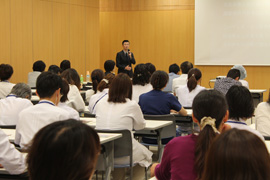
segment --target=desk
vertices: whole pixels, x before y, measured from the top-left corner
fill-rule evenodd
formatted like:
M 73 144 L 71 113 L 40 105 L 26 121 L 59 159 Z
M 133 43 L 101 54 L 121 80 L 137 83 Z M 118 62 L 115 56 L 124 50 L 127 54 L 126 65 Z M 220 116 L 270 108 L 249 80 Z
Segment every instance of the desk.
M 34 105 L 38 103 L 40 99 L 38 96 L 34 95 L 31 97 L 31 101 Z

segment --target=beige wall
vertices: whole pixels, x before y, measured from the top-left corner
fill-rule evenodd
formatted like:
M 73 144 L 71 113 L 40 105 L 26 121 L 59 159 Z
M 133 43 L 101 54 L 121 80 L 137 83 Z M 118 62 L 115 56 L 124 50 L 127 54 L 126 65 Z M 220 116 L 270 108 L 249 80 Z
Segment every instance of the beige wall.
M 130 48 L 134 53 L 137 64 L 140 63 L 151 62 L 156 65 L 157 69 L 168 71 L 169 64 L 175 63 L 179 64 L 186 60 L 194 62 L 194 0 L 166 0 L 168 1 L 160 0 L 147 1 L 141 0 L 101 0 L 100 6 L 101 10 L 100 15 L 100 41 L 101 47 L 100 62 L 101 67 L 106 59 L 115 59 L 116 54 L 121 48 L 121 43 L 123 39 L 129 39 L 131 43 Z M 250 88 L 263 89 L 270 89 L 270 84 L 269 75 L 270 71 L 270 67 L 258 67 L 250 66 L 246 68 L 249 76 L 245 79 L 250 83 Z M 209 80 L 219 75 L 226 75 L 231 66 L 197 66 L 203 73 L 202 85 L 209 88 Z M 268 93 L 264 93 L 264 99 L 268 98 Z M 215 84 L 211 84 L 212 88 Z
M 70 59 L 72 65 L 79 73 L 85 76 L 86 70 L 92 70 L 99 66 L 99 6 L 99 0 L 0 0 L 0 63 L 7 63 L 12 65 L 14 69 L 14 74 L 11 81 L 15 83 L 20 82 L 27 82 L 27 73 L 32 70 L 32 63 L 39 59 L 43 60 L 47 65 L 46 70 L 52 64 L 59 65 L 63 59 Z

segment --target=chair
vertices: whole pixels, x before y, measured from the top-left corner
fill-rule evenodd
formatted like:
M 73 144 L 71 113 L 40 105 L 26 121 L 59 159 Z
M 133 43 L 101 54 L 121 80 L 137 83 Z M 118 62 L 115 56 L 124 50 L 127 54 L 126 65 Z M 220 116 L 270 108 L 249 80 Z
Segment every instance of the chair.
M 16 129 L 16 125 L 0 125 L 0 128 L 3 129 Z
M 183 130 L 187 132 L 187 134 L 190 134 L 194 132 L 193 121 L 191 116 L 183 116 L 179 114 L 174 114 L 175 118 L 176 124 L 177 125 L 181 127 L 185 127 L 182 129 L 186 128 L 189 130 L 185 130 Z M 190 128 L 190 131 L 189 129 L 188 128 Z
M 266 141 L 270 141 L 270 136 L 263 136 L 265 140 Z
M 91 117 L 95 118 L 97 116 L 95 114 L 87 113 L 89 112 L 84 112 L 84 116 L 82 117 Z

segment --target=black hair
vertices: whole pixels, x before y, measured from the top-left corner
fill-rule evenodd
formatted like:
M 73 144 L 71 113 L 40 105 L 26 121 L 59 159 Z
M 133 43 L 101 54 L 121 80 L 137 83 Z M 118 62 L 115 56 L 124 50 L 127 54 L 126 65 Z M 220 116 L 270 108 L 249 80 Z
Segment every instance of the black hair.
M 147 66 L 144 64 L 138 64 L 134 69 L 133 80 L 132 78 L 133 85 L 141 85 L 143 86 L 149 83 L 149 80 L 151 75 L 149 71 L 147 71 Z
M 1 64 L 0 67 L 0 79 L 1 81 L 5 81 L 11 78 L 11 77 L 13 73 L 13 69 L 11 65 L 7 64 Z
M 104 77 L 104 72 L 100 69 L 96 69 L 92 71 L 91 76 L 93 87 L 94 92 L 95 92 L 96 94 L 98 85 Z
M 237 69 L 230 69 L 227 75 L 227 77 L 229 77 L 233 79 L 236 79 L 238 76 L 240 79 L 240 71 Z
M 123 40 L 122 43 L 122 45 L 126 42 L 130 43 L 129 42 L 129 40 Z
M 167 83 L 169 78 L 167 73 L 163 71 L 157 70 L 159 71 L 155 71 L 152 75 L 150 81 L 151 85 L 152 85 L 154 90 L 160 90 L 165 87 Z
M 60 63 L 60 67 L 61 71 L 62 72 L 67 69 L 71 68 L 71 64 L 69 60 L 64 60 Z
M 178 74 L 180 70 L 179 66 L 175 63 L 171 65 L 170 65 L 169 69 L 169 73 L 174 72 L 172 73 Z
M 189 92 L 190 92 L 196 88 L 197 86 L 197 82 L 200 78 L 201 80 L 202 75 L 200 70 L 196 68 L 192 68 L 188 73 L 188 79 L 187 86 L 189 90 Z
M 269 97 L 267 102 L 270 104 L 270 88 L 269 91 Z
M 190 71 L 189 70 L 193 68 L 193 64 L 191 62 L 187 61 L 186 61 L 182 63 L 180 67 L 180 68 L 182 72 L 182 74 L 186 74 Z
M 229 117 L 230 119 L 239 120 L 239 118 L 250 118 L 253 116 L 254 110 L 254 105 L 252 96 L 250 92 L 246 87 L 242 86 L 238 86 L 234 85 L 228 91 L 226 95 L 226 97 L 229 107 Z
M 62 71 L 61 70 L 57 65 L 51 65 L 50 67 L 49 65 L 48 71 L 52 72 L 53 73 L 58 74 Z
M 62 87 L 62 81 L 61 77 L 51 72 L 47 72 L 49 71 L 45 72 L 44 72 L 39 75 L 36 82 L 36 89 L 39 96 L 41 98 L 51 97 L 55 92 L 57 90 Z
M 115 62 L 112 60 L 106 60 L 104 64 L 104 68 L 106 72 L 110 72 L 113 71 L 113 70 L 115 66 Z
M 46 66 L 46 64 L 41 60 L 36 61 L 33 65 L 33 71 L 37 71 L 42 72 L 45 70 Z
M 147 63 L 145 64 L 147 69 L 150 73 L 151 75 L 156 71 L 156 67 L 151 63 Z
M 62 78 L 62 84 L 60 92 L 62 96 L 60 99 L 60 102 L 64 103 L 65 102 L 68 100 L 68 95 L 69 89 L 70 91 L 69 85 L 66 79 Z

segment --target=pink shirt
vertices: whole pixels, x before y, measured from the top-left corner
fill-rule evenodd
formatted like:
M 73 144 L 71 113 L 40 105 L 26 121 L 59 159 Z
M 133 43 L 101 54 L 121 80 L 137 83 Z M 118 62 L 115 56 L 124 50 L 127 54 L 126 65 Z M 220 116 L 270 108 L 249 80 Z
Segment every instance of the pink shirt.
M 161 164 L 157 165 L 155 169 L 155 175 L 158 180 L 195 180 L 197 176 L 197 175 L 194 169 L 195 157 L 195 147 L 197 136 L 192 134 L 192 135 L 185 136 L 181 137 L 177 137 L 173 139 L 166 145 L 162 159 Z

